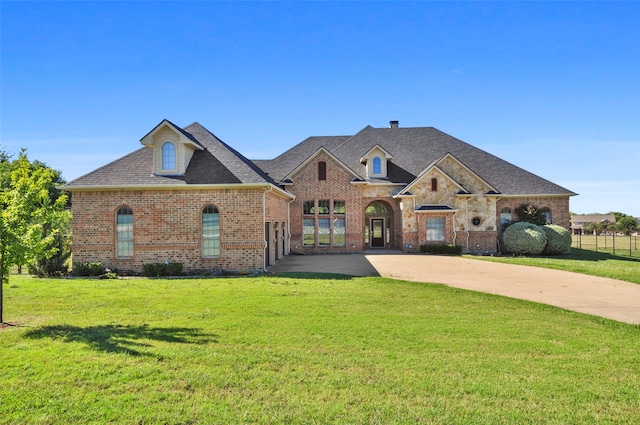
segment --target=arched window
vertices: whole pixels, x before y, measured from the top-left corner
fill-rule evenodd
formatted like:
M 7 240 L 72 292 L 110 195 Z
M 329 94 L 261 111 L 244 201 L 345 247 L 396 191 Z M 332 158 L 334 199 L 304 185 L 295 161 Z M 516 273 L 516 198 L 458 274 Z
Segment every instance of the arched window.
M 512 224 L 512 213 L 510 208 L 506 207 L 500 211 L 500 221 L 501 229 L 504 231 L 508 226 Z
M 319 180 L 323 181 L 326 180 L 327 176 L 326 172 L 327 172 L 326 162 L 322 161 L 321 161 L 319 162 L 318 163 L 318 180 Z
M 127 206 L 123 206 L 118 209 L 116 216 L 116 258 L 133 258 L 133 212 L 131 208 Z
M 391 214 L 388 205 L 383 202 L 377 201 L 372 203 L 366 208 L 365 213 L 367 215 L 386 216 Z
M 374 157 L 373 160 L 372 171 L 374 175 L 381 175 L 382 173 L 382 161 L 380 157 Z
M 176 170 L 176 148 L 173 142 L 165 142 L 162 147 L 162 170 Z
M 220 255 L 220 226 L 218 209 L 214 205 L 209 205 L 204 208 L 202 212 L 202 252 L 203 257 L 216 257 Z
M 431 181 L 431 191 L 437 191 L 438 189 L 438 182 L 437 178 L 432 178 Z

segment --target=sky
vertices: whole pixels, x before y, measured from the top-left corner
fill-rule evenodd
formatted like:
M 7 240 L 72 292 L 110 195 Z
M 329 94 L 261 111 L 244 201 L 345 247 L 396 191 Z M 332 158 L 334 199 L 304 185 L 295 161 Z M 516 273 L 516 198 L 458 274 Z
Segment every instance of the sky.
M 640 2 L 228 2 L 196 1 L 16 2 L 0 1 L 0 150 L 15 156 L 25 147 L 30 159 L 46 163 L 70 181 L 141 147 L 139 140 L 165 118 L 182 127 L 198 122 L 250 159 L 271 159 L 310 136 L 352 135 L 368 125 L 387 128 L 390 120 L 398 120 L 401 127 L 432 126 L 579 194 L 569 201 L 573 213 L 618 212 L 640 216 Z

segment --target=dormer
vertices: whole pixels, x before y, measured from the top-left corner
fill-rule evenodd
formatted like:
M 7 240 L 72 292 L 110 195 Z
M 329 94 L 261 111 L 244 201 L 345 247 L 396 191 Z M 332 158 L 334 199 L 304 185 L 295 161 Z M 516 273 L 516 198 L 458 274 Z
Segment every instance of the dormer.
M 204 149 L 202 145 L 191 135 L 167 120 L 164 120 L 139 141 L 142 144 L 153 149 L 153 173 L 157 175 L 183 175 L 195 151 Z
M 360 158 L 360 162 L 366 166 L 367 176 L 369 179 L 374 178 L 380 178 L 385 179 L 388 177 L 387 172 L 387 163 L 392 160 L 392 155 L 378 145 L 376 145 L 364 155 Z

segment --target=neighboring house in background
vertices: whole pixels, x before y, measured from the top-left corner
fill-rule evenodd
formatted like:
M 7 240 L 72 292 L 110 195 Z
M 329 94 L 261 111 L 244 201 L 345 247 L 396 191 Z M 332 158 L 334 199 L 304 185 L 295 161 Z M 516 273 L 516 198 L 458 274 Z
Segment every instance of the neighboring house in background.
M 74 262 L 98 261 L 111 268 L 139 271 L 144 263 L 164 261 L 182 262 L 186 270 L 217 268 L 242 271 L 263 269 L 288 253 L 349 253 L 380 249 L 416 252 L 421 244 L 459 244 L 465 252 L 494 253 L 499 250 L 498 240 L 502 229 L 512 221 L 514 210 L 523 203 L 545 209 L 550 222 L 569 228 L 569 198 L 576 194 L 568 190 L 431 127 L 402 128 L 393 120 L 388 128 L 366 127 L 353 136 L 310 137 L 272 160 L 248 160 L 196 123 L 181 129 L 165 119 L 140 141 L 145 147 L 63 186 L 73 194 Z
M 592 224 L 600 224 L 604 225 L 615 224 L 616 220 L 615 215 L 611 214 L 587 214 L 583 215 L 571 215 L 571 230 L 573 234 L 584 234 L 586 227 Z M 596 233 L 595 229 L 594 231 L 588 233 Z

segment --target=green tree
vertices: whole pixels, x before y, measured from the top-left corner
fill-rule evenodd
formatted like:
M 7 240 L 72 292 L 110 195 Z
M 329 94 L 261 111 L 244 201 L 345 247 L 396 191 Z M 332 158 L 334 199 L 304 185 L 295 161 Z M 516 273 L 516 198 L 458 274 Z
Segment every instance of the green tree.
M 547 224 L 547 216 L 545 211 L 534 206 L 529 204 L 522 204 L 514 210 L 517 217 L 517 222 L 526 222 L 534 224 L 540 226 Z
M 638 220 L 634 217 L 627 215 L 625 215 L 616 220 L 614 228 L 617 232 L 621 232 L 625 235 L 629 235 L 630 233 L 639 229 L 639 225 Z
M 41 163 L 31 164 L 24 149 L 16 160 L 10 163 L 7 153 L 0 154 L 0 181 L 3 185 L 0 192 L 0 265 L 0 322 L 3 322 L 3 286 L 9 280 L 9 270 L 11 266 L 32 263 L 42 258 L 49 258 L 56 253 L 57 248 L 53 245 L 57 231 L 55 224 L 63 213 L 68 200 L 66 194 L 54 193 L 55 179 L 59 177 L 59 173 Z M 54 201 L 51 195 L 58 196 Z

